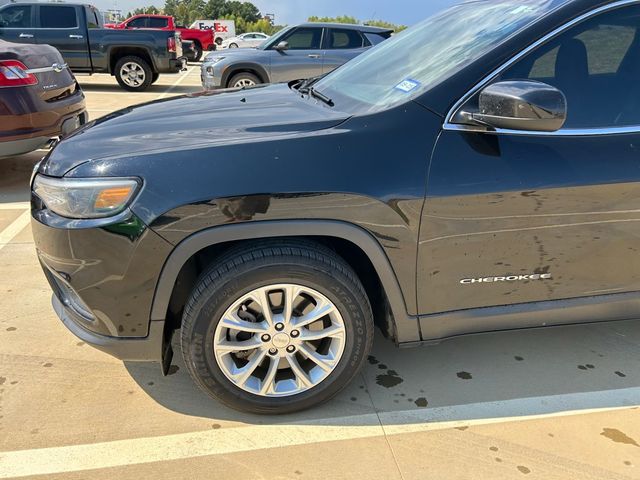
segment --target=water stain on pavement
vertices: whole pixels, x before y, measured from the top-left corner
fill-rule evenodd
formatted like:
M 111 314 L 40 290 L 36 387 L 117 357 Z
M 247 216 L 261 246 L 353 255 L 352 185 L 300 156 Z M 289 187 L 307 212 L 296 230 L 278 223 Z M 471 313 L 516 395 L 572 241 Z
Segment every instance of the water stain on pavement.
M 519 465 L 521 466 L 517 466 L 517 468 L 521 473 L 526 475 L 527 474 L 531 473 L 531 470 L 525 466 Z
M 520 356 L 514 356 L 514 359 L 517 361 L 524 361 L 524 358 Z
M 426 398 L 424 397 L 419 397 L 421 398 L 417 398 L 414 402 L 416 405 L 417 406 L 423 408 L 428 406 L 428 402 Z
M 472 379 L 472 375 L 468 372 L 462 371 L 457 373 L 457 377 L 461 379 L 467 380 Z
M 370 355 L 367 358 L 368 362 L 372 365 L 375 365 L 379 363 L 379 359 L 378 361 L 374 356 Z
M 15 327 L 9 327 L 5 330 L 9 332 L 15 331 L 18 329 Z
M 381 374 L 376 377 L 376 382 L 377 384 L 386 388 L 391 388 L 395 387 L 404 381 L 404 379 L 400 377 L 396 371 L 392 370 L 388 370 L 386 374 Z
M 638 444 L 636 440 L 628 436 L 619 430 L 611 428 L 603 428 L 603 431 L 599 434 L 617 443 L 625 444 L 634 446 L 640 448 L 640 444 Z
M 4 384 L 6 380 L 6 377 L 0 377 L 0 385 Z
M 626 376 L 627 375 L 619 371 L 614 371 L 615 375 L 620 376 L 618 377 L 625 378 Z

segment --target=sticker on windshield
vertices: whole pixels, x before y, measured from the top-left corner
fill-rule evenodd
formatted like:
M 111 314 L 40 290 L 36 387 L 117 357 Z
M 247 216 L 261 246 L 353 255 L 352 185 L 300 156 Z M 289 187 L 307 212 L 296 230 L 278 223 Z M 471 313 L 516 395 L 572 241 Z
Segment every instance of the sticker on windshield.
M 410 79 L 405 79 L 394 87 L 397 90 L 401 91 L 405 93 L 409 93 L 411 92 L 420 86 L 420 82 L 416 80 Z

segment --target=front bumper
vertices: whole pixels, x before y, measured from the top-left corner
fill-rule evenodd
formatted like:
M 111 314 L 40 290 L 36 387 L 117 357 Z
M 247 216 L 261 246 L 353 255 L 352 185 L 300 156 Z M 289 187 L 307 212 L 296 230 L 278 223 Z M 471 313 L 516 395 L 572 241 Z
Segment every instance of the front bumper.
M 203 63 L 201 67 L 201 81 L 202 85 L 205 90 L 211 90 L 215 89 L 222 88 L 221 75 L 215 65 L 211 64 Z
M 124 361 L 141 361 L 162 362 L 163 354 L 166 350 L 164 327 L 165 321 L 156 321 L 150 322 L 150 328 L 147 336 L 143 338 L 121 338 L 97 334 L 83 327 L 81 316 L 55 294 L 51 297 L 54 310 L 65 326 L 78 338 L 97 349 Z

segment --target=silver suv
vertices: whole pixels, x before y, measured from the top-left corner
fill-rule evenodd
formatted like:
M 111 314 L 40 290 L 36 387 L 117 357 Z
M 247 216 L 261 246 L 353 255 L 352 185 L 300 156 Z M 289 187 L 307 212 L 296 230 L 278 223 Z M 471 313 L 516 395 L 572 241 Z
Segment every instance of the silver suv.
M 358 25 L 319 23 L 306 23 L 300 25 L 288 27 L 271 37 L 255 49 L 236 49 L 210 53 L 202 64 L 201 79 L 205 89 L 245 87 L 263 83 L 277 83 L 309 78 L 321 75 L 331 71 L 375 45 L 390 37 L 393 31 L 381 28 Z

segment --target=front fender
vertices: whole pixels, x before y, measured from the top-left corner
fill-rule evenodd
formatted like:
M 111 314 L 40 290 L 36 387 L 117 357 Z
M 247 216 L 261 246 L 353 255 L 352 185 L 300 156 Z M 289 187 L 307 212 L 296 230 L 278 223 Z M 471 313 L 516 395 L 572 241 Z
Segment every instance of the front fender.
M 367 255 L 375 269 L 385 291 L 394 318 L 398 343 L 419 341 L 420 337 L 417 317 L 408 316 L 405 299 L 394 271 L 382 247 L 372 235 L 362 228 L 345 222 L 324 220 L 302 220 L 298 221 L 260 221 L 215 227 L 189 236 L 177 245 L 166 261 L 159 278 L 154 297 L 151 314 L 151 320 L 165 320 L 170 300 L 176 280 L 181 269 L 194 254 L 213 245 L 242 240 L 283 237 L 310 236 L 331 237 L 345 239 L 358 247 Z

